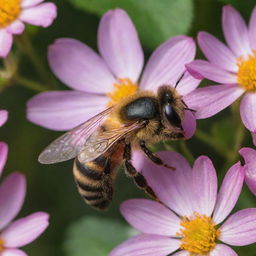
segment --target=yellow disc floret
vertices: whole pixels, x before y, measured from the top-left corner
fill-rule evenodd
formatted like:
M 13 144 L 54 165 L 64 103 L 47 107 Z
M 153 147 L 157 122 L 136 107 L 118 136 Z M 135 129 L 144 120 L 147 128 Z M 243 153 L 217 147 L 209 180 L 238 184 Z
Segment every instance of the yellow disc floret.
M 189 252 L 191 256 L 198 255 L 208 255 L 211 250 L 215 247 L 217 239 L 221 232 L 215 228 L 215 225 L 211 217 L 207 217 L 206 215 L 199 215 L 198 213 L 194 213 L 193 217 L 187 218 L 189 217 L 183 217 L 181 224 L 182 227 L 180 231 L 177 235 L 181 237 L 181 243 L 180 248 Z
M 21 11 L 21 3 L 20 5 L 21 0 L 0 0 L 0 28 L 3 28 L 9 25 L 14 21 L 16 20 L 16 19 L 19 15 Z
M 239 57 L 237 63 L 239 69 L 237 75 L 237 81 L 240 86 L 246 90 L 252 92 L 256 92 L 256 52 L 254 52 L 253 55 L 249 55 L 247 59 L 243 58 L 244 57 Z
M 137 85 L 133 83 L 130 79 L 126 78 L 122 79 L 117 80 L 119 81 L 118 83 L 114 83 L 114 88 L 113 92 L 107 94 L 107 95 L 110 99 L 108 106 L 111 106 L 119 102 L 123 99 L 133 94 L 137 91 Z
M 0 253 L 4 251 L 4 242 L 1 238 L 0 241 Z

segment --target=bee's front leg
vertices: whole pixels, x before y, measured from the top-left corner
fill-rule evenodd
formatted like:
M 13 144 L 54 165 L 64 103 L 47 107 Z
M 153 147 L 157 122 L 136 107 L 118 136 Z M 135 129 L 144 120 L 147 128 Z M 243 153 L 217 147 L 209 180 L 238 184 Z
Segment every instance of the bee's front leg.
M 147 148 L 145 141 L 141 140 L 139 143 L 142 150 L 151 161 L 158 165 L 161 165 L 167 168 L 174 170 L 176 170 L 176 168 L 168 165 L 166 164 L 157 156 L 151 151 Z

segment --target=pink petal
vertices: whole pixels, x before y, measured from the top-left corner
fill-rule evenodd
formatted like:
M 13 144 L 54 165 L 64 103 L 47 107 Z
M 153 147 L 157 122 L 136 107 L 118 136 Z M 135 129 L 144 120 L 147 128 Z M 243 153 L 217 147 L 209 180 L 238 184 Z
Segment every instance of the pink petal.
M 144 60 L 143 52 L 138 36 L 136 29 L 133 24 L 129 17 L 125 11 L 121 9 L 114 9 L 116 10 L 111 10 L 104 14 L 100 22 L 98 33 L 98 44 L 99 50 L 104 59 L 114 74 L 118 78 L 129 78 L 135 83 L 138 79 L 142 69 Z
M 34 6 L 44 1 L 45 0 L 22 0 L 21 5 L 23 8 Z
M 256 155 L 256 150 L 249 148 L 241 148 L 239 152 L 243 157 L 245 161 L 246 166 L 247 166 L 245 174 L 245 181 L 247 185 L 253 194 L 256 195 Z
M 241 192 L 244 180 L 244 167 L 241 166 L 240 162 L 238 162 L 229 169 L 223 181 L 222 185 L 218 194 L 217 200 L 214 212 L 213 219 L 216 225 L 217 225 L 223 221 L 230 213 L 236 204 Z
M 192 175 L 193 173 L 193 182 L 192 180 L 194 191 L 194 203 L 196 207 L 196 211 L 201 214 L 204 214 L 211 217 L 214 208 L 217 196 L 217 178 L 216 171 L 211 160 L 205 156 L 200 156 L 195 162 L 193 168 Z
M 197 89 L 191 93 L 183 97 L 184 100 L 188 106 L 192 109 L 196 110 L 195 115 L 197 119 L 201 119 L 210 117 L 216 114 L 230 105 L 244 93 L 244 90 L 240 88 L 236 85 L 216 85 L 212 86 L 209 86 L 202 88 Z
M 233 52 L 237 57 L 243 56 L 247 57 L 246 56 L 251 53 L 250 45 L 249 40 L 248 30 L 246 25 L 245 22 L 241 16 L 238 11 L 231 6 L 228 5 L 223 7 L 222 22 L 222 26 L 225 38 L 229 46 Z
M 253 142 L 253 143 L 256 147 L 256 133 L 251 133 Z
M 246 93 L 241 102 L 240 109 L 240 113 L 242 121 L 247 129 L 254 133 L 256 132 L 256 107 L 255 109 L 256 103 L 256 94 L 254 93 Z
M 142 151 L 133 152 L 133 163 L 136 169 L 142 172 L 142 173 L 146 178 L 148 183 L 154 191 L 159 199 L 167 206 L 177 213 L 182 216 L 188 216 L 192 215 L 194 211 L 191 196 L 191 168 L 186 160 L 179 154 L 175 152 L 170 152 L 166 151 L 158 152 L 157 155 L 162 159 L 164 163 L 168 165 L 176 168 L 175 172 L 169 169 L 155 164 L 143 155 Z
M 236 75 L 225 70 L 214 64 L 204 60 L 196 60 L 186 65 L 187 70 L 191 73 L 190 74 L 199 79 L 206 78 L 213 81 L 220 83 L 229 84 L 233 84 L 237 82 L 237 79 Z
M 249 32 L 250 44 L 253 49 L 256 50 L 256 6 L 253 10 L 253 11 L 250 18 L 249 27 Z
M 222 244 L 217 244 L 213 250 L 213 251 L 210 252 L 209 256 L 238 256 L 238 255 L 233 249 L 226 245 Z
M 185 115 L 184 119 L 182 123 L 182 126 L 185 132 L 185 137 L 186 139 L 190 139 L 194 134 L 196 130 L 196 120 L 195 116 L 191 111 L 187 110 L 185 110 Z
M 151 90 L 157 90 L 158 87 L 166 84 L 174 86 L 177 81 L 180 77 L 185 71 L 185 64 L 190 62 L 194 59 L 195 55 L 195 44 L 193 39 L 189 37 L 183 36 L 175 36 L 162 44 L 154 51 L 149 60 L 145 68 L 140 84 L 142 89 Z
M 251 244 L 256 242 L 256 208 L 251 208 L 247 209 L 241 210 L 230 216 L 227 220 L 220 228 L 221 232 L 221 236 L 218 238 L 223 242 L 229 244 L 233 246 L 243 246 Z
M 1 183 L 0 188 L 0 206 L 1 204 L 0 213 L 0 230 L 4 228 L 12 219 L 14 219 L 20 210 L 23 204 L 25 196 L 26 188 L 26 181 L 24 175 L 23 175 L 19 173 L 12 173 Z
M 7 160 L 8 152 L 8 145 L 6 143 L 2 142 L 0 142 L 0 176 L 1 176 L 3 169 Z
M 71 129 L 84 122 L 91 117 L 99 113 L 105 109 L 107 104 L 107 98 L 103 96 L 94 95 L 76 91 L 52 91 L 48 92 L 44 92 L 37 95 L 28 101 L 27 106 L 27 117 L 30 121 L 39 125 L 50 129 L 63 131 Z
M 113 250 L 112 251 L 109 255 L 110 256 L 165 256 L 175 251 L 179 248 L 179 240 L 175 239 L 172 239 L 167 237 L 154 235 L 139 235 L 134 237 L 133 237 L 124 242 Z
M 128 200 L 121 204 L 121 213 L 125 218 L 127 222 L 142 233 L 158 235 L 169 236 L 175 237 L 177 233 L 180 229 L 180 219 L 166 207 L 159 203 L 151 200 L 141 199 L 131 199 L 133 200 Z
M 30 7 L 30 8 L 23 9 L 23 10 L 19 18 L 21 21 L 37 26 L 47 27 L 51 25 L 54 20 L 57 16 L 57 9 L 55 4 L 51 3 L 42 3 L 42 4 Z
M 20 34 L 24 31 L 25 27 L 24 23 L 18 20 L 15 21 L 6 28 L 7 32 L 11 33 L 12 34 Z
M 48 58 L 51 68 L 55 74 L 62 82 L 66 84 L 72 88 L 82 91 L 92 92 L 97 93 L 105 93 L 111 91 L 116 80 L 110 72 L 101 57 L 100 57 L 90 48 L 84 44 L 77 40 L 65 38 L 56 40 L 49 48 L 48 53 Z
M 6 120 L 7 122 L 8 116 L 8 111 L 4 110 L 0 110 L 0 128 L 4 123 L 5 125 Z
M 24 252 L 20 250 L 16 249 L 5 249 L 1 254 L 1 256 L 26 256 L 28 255 Z
M 1 57 L 3 58 L 7 57 L 8 54 L 11 48 L 13 42 L 13 38 L 12 34 L 8 33 L 5 29 L 0 29 L 0 59 Z
M 206 32 L 199 32 L 198 37 L 198 41 L 200 48 L 209 61 L 222 69 L 233 72 L 237 72 L 238 68 L 237 64 L 237 60 L 235 56 L 230 49 L 215 37 L 210 34 Z
M 172 256 L 190 256 L 189 252 L 184 250 L 180 251 L 176 253 L 172 254 Z
M 202 80 L 198 79 L 195 78 L 186 71 L 183 77 L 179 83 L 178 84 L 176 88 L 179 94 L 183 96 L 188 94 L 197 88 L 201 81 Z
M 20 247 L 26 245 L 30 243 L 39 237 L 45 230 L 48 227 L 49 223 L 48 218 L 49 220 L 49 216 L 47 213 L 41 212 L 37 212 L 26 217 L 15 221 L 11 224 L 2 232 L 1 236 L 2 238 L 5 242 L 5 246 L 10 247 Z

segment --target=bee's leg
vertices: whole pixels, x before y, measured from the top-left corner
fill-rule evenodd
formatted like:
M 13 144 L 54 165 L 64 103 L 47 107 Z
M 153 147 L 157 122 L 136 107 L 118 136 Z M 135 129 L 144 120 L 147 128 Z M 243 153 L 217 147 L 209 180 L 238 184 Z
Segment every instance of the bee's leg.
M 158 165 L 161 165 L 165 167 L 170 169 L 174 170 L 177 168 L 167 165 L 168 164 L 164 164 L 164 162 L 157 156 L 151 151 L 147 148 L 145 141 L 141 140 L 140 142 L 140 146 L 142 150 L 151 161 Z
M 124 152 L 124 156 L 125 164 L 124 162 L 126 175 L 132 178 L 137 186 L 141 189 L 143 190 L 150 196 L 156 200 L 158 200 L 157 197 L 152 189 L 148 184 L 145 178 L 142 174 L 137 171 L 130 161 L 131 159 L 131 145 L 126 143 Z

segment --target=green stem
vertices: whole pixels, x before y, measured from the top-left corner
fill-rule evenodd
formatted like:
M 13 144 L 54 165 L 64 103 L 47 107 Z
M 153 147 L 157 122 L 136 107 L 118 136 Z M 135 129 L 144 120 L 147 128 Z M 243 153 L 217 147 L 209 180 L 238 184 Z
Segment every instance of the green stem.
M 182 153 L 189 162 L 192 163 L 196 160 L 195 159 L 192 153 L 185 142 L 184 141 L 180 141 L 179 146 L 180 144 L 180 148 L 182 152 Z
M 25 87 L 33 90 L 38 92 L 42 92 L 50 89 L 45 86 L 29 79 L 19 76 L 16 75 L 14 79 L 12 80 L 19 84 Z

